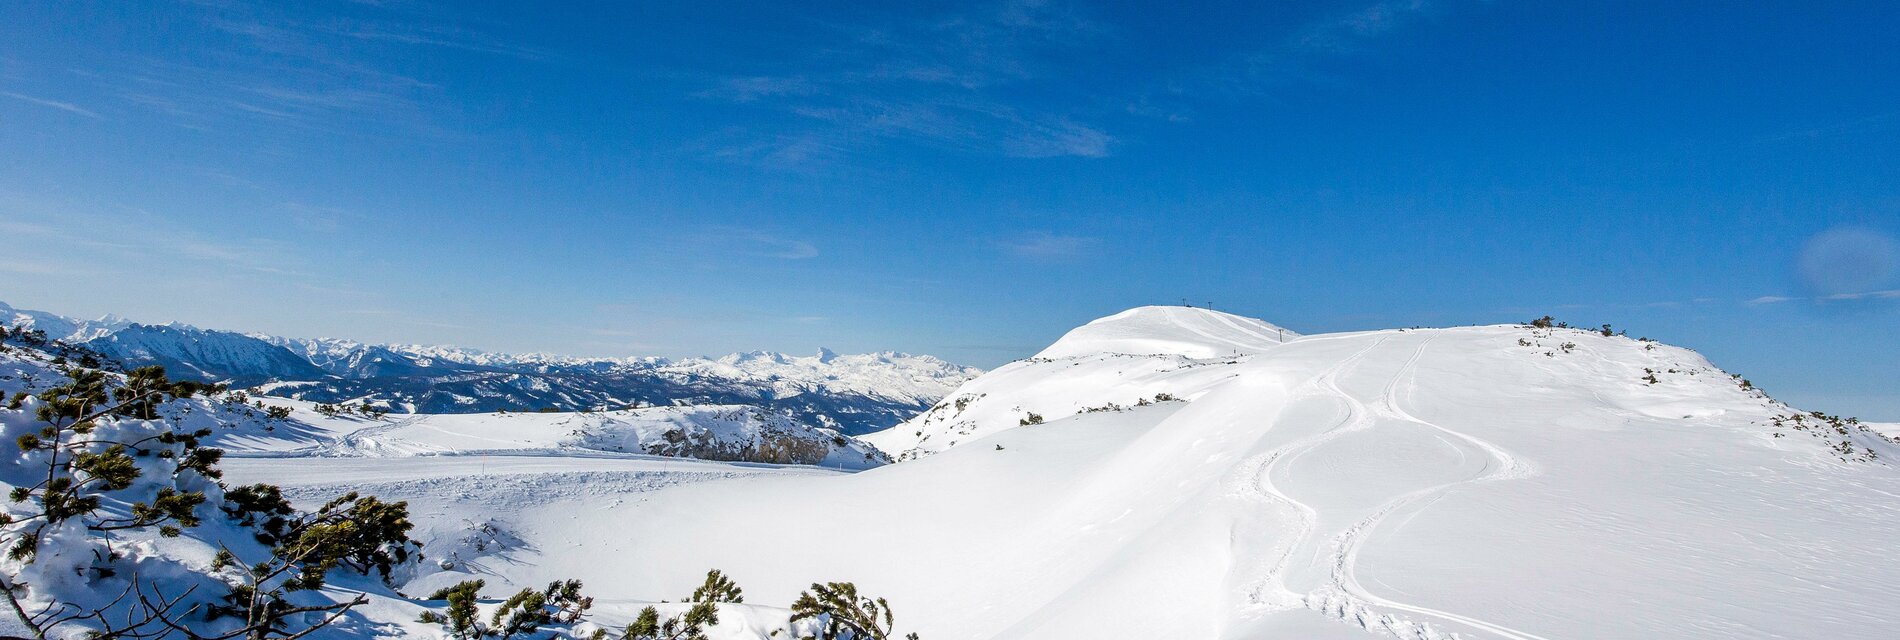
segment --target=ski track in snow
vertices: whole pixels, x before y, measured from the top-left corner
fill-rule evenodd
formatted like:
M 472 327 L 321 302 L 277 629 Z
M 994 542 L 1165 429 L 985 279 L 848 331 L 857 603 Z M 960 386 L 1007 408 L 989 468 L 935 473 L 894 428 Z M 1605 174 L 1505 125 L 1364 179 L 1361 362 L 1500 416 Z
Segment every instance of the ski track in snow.
M 1253 469 L 1245 486 L 1251 495 L 1287 504 L 1299 512 L 1301 521 L 1298 534 L 1260 580 L 1248 589 L 1250 604 L 1272 610 L 1296 607 L 1301 598 L 1284 585 L 1284 575 L 1294 555 L 1307 544 L 1317 525 L 1317 511 L 1310 506 L 1283 493 L 1271 480 L 1270 474 L 1277 464 L 1291 453 L 1301 451 L 1329 440 L 1343 430 L 1349 430 L 1353 422 L 1363 417 L 1363 412 L 1348 404 L 1348 414 L 1337 424 L 1320 433 L 1275 448 L 1254 458 L 1245 467 Z M 1340 371 L 1356 363 L 1386 340 L 1382 338 L 1323 372 L 1303 386 L 1330 385 L 1329 379 Z
M 1386 336 L 1308 381 L 1300 390 L 1304 394 L 1336 398 L 1344 403 L 1348 415 L 1328 429 L 1281 446 L 1253 458 L 1253 494 L 1292 506 L 1300 515 L 1299 531 L 1293 542 L 1249 590 L 1250 605 L 1267 610 L 1290 609 L 1290 600 L 1335 619 L 1406 640 L 1455 640 L 1463 636 L 1378 610 L 1391 609 L 1462 625 L 1512 640 L 1546 640 L 1550 639 L 1485 620 L 1372 595 L 1356 578 L 1356 560 L 1366 537 L 1396 511 L 1429 496 L 1408 519 L 1456 486 L 1529 476 L 1532 468 L 1504 449 L 1481 439 L 1416 417 L 1399 406 L 1398 397 L 1415 389 L 1415 368 L 1432 339 L 1423 340 L 1388 383 L 1374 406 L 1368 406 L 1338 386 L 1337 379 L 1390 339 Z M 1314 543 L 1319 514 L 1314 508 L 1286 494 L 1273 483 L 1272 475 L 1281 465 L 1331 440 L 1372 426 L 1374 414 L 1433 429 L 1485 454 L 1489 461 L 1475 476 L 1412 491 L 1384 502 L 1369 515 L 1333 537 L 1329 579 L 1325 584 L 1301 597 L 1288 589 L 1284 581 L 1293 559 L 1303 549 Z
M 324 455 L 367 456 L 375 457 L 388 454 L 382 453 L 383 443 L 378 439 L 383 435 L 415 424 L 427 418 L 428 414 L 411 414 L 410 416 L 387 423 L 368 427 L 345 434 L 327 446 Z
M 1429 343 L 1429 338 L 1422 343 L 1388 385 L 1376 410 L 1389 417 L 1429 427 L 1455 437 L 1483 451 L 1500 465 L 1496 467 L 1489 464 L 1474 477 L 1409 492 L 1383 504 L 1372 514 L 1335 538 L 1336 550 L 1333 585 L 1349 596 L 1372 604 L 1460 623 L 1513 640 L 1549 640 L 1542 637 L 1490 622 L 1436 609 L 1394 601 L 1372 594 L 1359 583 L 1355 574 L 1357 557 L 1366 537 L 1395 511 L 1423 497 L 1440 495 L 1455 486 L 1518 477 L 1528 474 L 1528 467 L 1503 449 L 1483 440 L 1413 416 L 1398 405 L 1397 398 L 1401 380 L 1408 391 L 1416 386 L 1407 377 L 1415 374 L 1415 367 Z M 1405 638 L 1404 631 L 1418 631 L 1412 637 L 1430 638 L 1433 630 L 1428 626 L 1395 625 L 1388 621 L 1384 629 Z

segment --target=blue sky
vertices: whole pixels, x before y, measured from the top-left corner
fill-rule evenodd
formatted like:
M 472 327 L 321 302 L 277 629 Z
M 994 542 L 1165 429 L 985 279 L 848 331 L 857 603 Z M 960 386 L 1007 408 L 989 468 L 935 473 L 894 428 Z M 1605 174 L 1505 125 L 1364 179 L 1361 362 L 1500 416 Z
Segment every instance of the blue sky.
M 1192 300 L 1310 332 L 1519 321 L 1546 313 L 1692 346 L 1785 399 L 1826 410 L 1900 421 L 1900 46 L 1900 5 L 1486 2 L 823 4 L 390 2 L 6 2 L 0 17 L 0 300 L 22 307 L 276 333 L 598 355 L 899 349 L 985 366 L 1028 355 L 1072 326 L 1129 306 Z

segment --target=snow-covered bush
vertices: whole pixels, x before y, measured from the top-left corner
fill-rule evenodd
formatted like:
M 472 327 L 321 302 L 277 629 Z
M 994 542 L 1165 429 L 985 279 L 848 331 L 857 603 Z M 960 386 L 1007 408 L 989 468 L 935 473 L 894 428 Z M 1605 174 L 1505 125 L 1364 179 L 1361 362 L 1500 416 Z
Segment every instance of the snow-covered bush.
M 818 620 L 821 624 L 816 634 L 802 637 L 801 640 L 888 640 L 893 632 L 893 613 L 886 599 L 859 595 L 856 586 L 849 582 L 832 582 L 824 584 L 815 583 L 793 603 L 793 622 L 806 619 Z M 911 640 L 917 640 L 919 635 L 912 633 L 901 637 Z
M 686 599 L 687 602 L 744 603 L 743 590 L 733 581 L 717 569 L 711 569 L 707 575 L 704 582 Z
M 542 590 L 523 589 L 493 608 L 485 623 L 480 616 L 479 591 L 486 585 L 484 580 L 472 580 L 439 590 L 430 596 L 431 600 L 445 601 L 448 606 L 444 612 L 426 611 L 419 617 L 422 623 L 442 625 L 448 636 L 457 640 L 473 640 L 481 638 L 508 638 L 531 635 L 542 631 L 544 626 L 559 626 L 567 628 L 550 630 L 550 637 L 572 637 L 571 629 L 592 605 L 594 599 L 580 595 L 582 584 L 579 580 L 555 581 Z
M 36 637 L 144 638 L 171 635 L 210 639 L 291 637 L 335 622 L 367 597 L 339 601 L 315 593 L 334 569 L 387 580 L 417 557 L 418 545 L 408 539 L 407 505 L 348 494 L 311 513 L 297 513 L 274 486 L 257 485 L 226 490 L 219 481 L 220 450 L 200 445 L 226 415 L 208 395 L 224 391 L 220 385 L 171 380 L 155 365 L 120 374 L 81 365 L 39 348 L 16 348 L 5 355 L 16 374 L 0 381 L 0 390 L 12 395 L 0 414 L 0 436 L 12 442 L 18 453 L 0 457 L 0 478 L 10 498 L 0 513 L 0 542 L 8 550 L 0 566 L 0 592 L 20 624 Z

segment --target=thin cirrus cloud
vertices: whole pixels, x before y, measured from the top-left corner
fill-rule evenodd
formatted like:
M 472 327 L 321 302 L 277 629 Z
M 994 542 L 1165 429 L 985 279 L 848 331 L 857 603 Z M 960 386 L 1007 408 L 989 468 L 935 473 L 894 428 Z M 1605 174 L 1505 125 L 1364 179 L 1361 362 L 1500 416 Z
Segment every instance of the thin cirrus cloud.
M 783 260 L 804 260 L 818 257 L 821 253 L 817 246 L 808 241 L 773 234 L 762 230 L 732 227 L 707 227 L 678 237 L 672 248 L 674 254 L 737 256 Z
M 358 39 L 430 46 L 507 56 L 527 60 L 543 60 L 554 56 L 550 51 L 520 45 L 473 30 L 442 25 L 410 24 L 387 22 L 367 22 L 363 23 L 324 27 L 328 32 Z
M 452 106 L 440 97 L 442 87 L 391 64 L 405 48 L 450 49 L 533 62 L 555 59 L 558 55 L 427 16 L 401 14 L 387 8 L 363 7 L 389 16 L 375 19 L 306 19 L 270 3 L 236 3 L 194 14 L 197 24 L 209 33 L 194 40 L 195 55 L 188 60 L 134 56 L 93 77 L 104 94 L 180 127 L 203 131 L 226 131 L 245 126 L 358 135 L 377 132 L 442 136 L 440 112 Z M 68 103 L 9 93 L 10 97 L 99 119 L 99 113 Z
M 1018 257 L 1042 260 L 1068 259 L 1081 256 L 1099 245 L 1100 239 L 1095 237 L 1055 234 L 1044 232 L 1033 232 L 998 242 L 1006 252 Z
M 1099 121 L 1112 115 L 1130 115 L 1180 123 L 1192 119 L 1182 100 L 1189 93 L 1254 93 L 1279 82 L 1313 76 L 1313 59 L 1359 51 L 1377 39 L 1428 17 L 1436 7 L 1426 0 L 1389 0 L 1321 16 L 1291 29 L 1265 48 L 1245 52 L 1228 62 L 1197 66 L 1186 78 L 1153 78 L 1156 88 L 1121 101 L 1120 114 L 1098 110 L 1100 97 L 1045 91 L 1063 76 L 1061 60 L 1083 54 L 1088 47 L 1114 43 L 1116 32 L 1057 2 L 1020 1 L 928 19 L 876 24 L 831 25 L 808 59 L 774 60 L 759 64 L 781 72 L 712 77 L 690 96 L 786 117 L 784 125 L 756 124 L 728 131 L 711 144 L 713 156 L 787 167 L 840 159 L 887 143 L 906 142 L 964 153 L 1025 158 L 1101 158 L 1114 155 L 1121 139 Z
M 300 278 L 308 275 L 300 270 L 301 262 L 293 245 L 271 239 L 211 235 L 166 217 L 139 210 L 115 213 L 99 213 L 71 205 L 9 202 L 0 204 L 0 229 L 10 229 L 21 235 L 59 235 L 60 225 L 89 229 L 90 233 L 71 242 L 91 250 L 99 268 L 125 272 L 149 270 L 151 261 L 159 259 L 219 269 Z M 56 224 L 42 224 L 34 220 L 51 220 Z
M 100 114 L 68 102 L 59 101 L 31 96 L 13 92 L 0 92 L 0 96 L 4 96 L 36 105 L 59 110 L 95 119 L 104 119 Z
M 1349 11 L 1325 14 L 1290 29 L 1285 36 L 1268 40 L 1264 46 L 1230 55 L 1224 62 L 1193 68 L 1167 84 L 1184 88 L 1156 93 L 1253 96 L 1292 84 L 1330 81 L 1318 68 L 1318 60 L 1357 53 L 1371 48 L 1379 39 L 1427 18 L 1436 11 L 1436 5 L 1426 0 L 1391 0 L 1360 6 Z M 1173 112 L 1161 109 L 1162 115 Z
M 1425 0 L 1396 0 L 1367 6 L 1334 18 L 1317 21 L 1298 31 L 1289 42 L 1290 49 L 1313 52 L 1339 52 L 1352 50 L 1365 40 L 1388 33 L 1425 14 L 1432 6 Z
M 800 260 L 818 257 L 820 253 L 816 246 L 806 241 L 782 238 L 758 234 L 746 238 L 752 245 L 747 251 L 753 255 L 764 257 L 791 260 Z
M 1900 289 L 1880 290 L 1840 293 L 1803 297 L 1779 296 L 1762 296 L 1746 301 L 1749 306 L 1758 306 L 1778 304 L 1792 302 L 1809 302 L 1819 304 L 1825 304 L 1831 302 L 1870 301 L 1889 300 L 1900 300 Z
M 739 132 L 728 143 L 715 145 L 714 155 L 783 164 L 834 158 L 880 143 L 897 141 L 917 143 L 961 152 L 1031 158 L 1064 157 L 1098 158 L 1110 155 L 1116 138 L 1101 127 L 1078 120 L 1076 105 L 1020 99 L 1009 92 L 1016 86 L 1048 74 L 1039 61 L 1047 52 L 1070 49 L 1096 40 L 1107 30 L 1063 7 L 1041 2 L 1012 2 L 988 9 L 905 22 L 859 25 L 832 25 L 822 31 L 818 54 L 794 63 L 795 69 L 781 74 L 755 74 L 711 78 L 691 96 L 774 113 L 790 119 L 787 131 Z

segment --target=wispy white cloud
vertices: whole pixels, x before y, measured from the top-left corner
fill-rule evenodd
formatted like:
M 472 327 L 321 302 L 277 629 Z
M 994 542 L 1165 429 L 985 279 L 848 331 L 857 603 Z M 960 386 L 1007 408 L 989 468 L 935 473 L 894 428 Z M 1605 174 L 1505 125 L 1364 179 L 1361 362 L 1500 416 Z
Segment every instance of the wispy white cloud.
M 1811 293 L 1822 295 L 1838 294 L 1857 295 L 1882 288 L 1892 282 L 1892 277 L 1900 268 L 1900 242 L 1882 230 L 1860 227 L 1837 227 L 1816 234 L 1804 243 L 1795 263 L 1795 270 Z
M 1084 236 L 1054 234 L 1046 232 L 1036 231 L 998 241 L 1007 252 L 1020 257 L 1045 260 L 1078 257 L 1095 248 L 1100 242 L 1099 238 Z
M 448 48 L 513 57 L 528 60 L 541 60 L 553 56 L 549 51 L 521 45 L 474 30 L 439 24 L 408 24 L 392 22 L 337 23 L 323 28 L 328 32 L 357 39 Z
M 742 251 L 759 256 L 791 260 L 800 260 L 818 257 L 820 253 L 816 246 L 806 241 L 779 237 L 758 233 L 753 233 L 741 237 L 752 246 L 740 248 Z
M 1900 300 L 1900 289 L 1887 289 L 1856 292 L 1838 293 L 1803 297 L 1770 295 L 1755 298 L 1744 303 L 1750 306 L 1760 306 L 1794 302 L 1803 302 L 1822 305 L 1830 303 L 1861 301 Z
M 781 235 L 766 230 L 744 227 L 714 225 L 704 227 L 675 236 L 670 243 L 653 245 L 668 248 L 684 257 L 718 256 L 721 260 L 734 257 L 765 258 L 779 260 L 803 260 L 818 257 L 821 253 L 817 246 L 806 240 Z
M 45 275 L 63 273 L 68 272 L 67 268 L 46 262 L 19 260 L 0 260 L 0 272 L 31 275 Z
M 1182 76 L 1170 80 L 1169 93 L 1254 95 L 1289 83 L 1324 82 L 1332 80 L 1317 69 L 1325 58 L 1364 51 L 1379 39 L 1433 14 L 1436 6 L 1431 0 L 1385 0 L 1346 11 L 1324 14 L 1283 32 L 1282 36 L 1268 39 L 1266 46 L 1234 55 L 1224 62 L 1193 69 Z
M 7 219 L 5 212 L 0 212 L 0 233 L 9 236 L 21 236 L 26 235 L 41 236 L 53 233 L 57 230 L 51 225 Z
M 18 100 L 83 116 L 96 119 L 104 119 L 100 114 L 68 102 L 47 99 L 11 92 L 0 92 L 0 94 Z
M 1128 103 L 1124 108 L 1127 113 L 1134 116 L 1160 119 L 1175 123 L 1183 123 L 1192 121 L 1193 117 L 1191 111 L 1184 106 L 1175 104 L 1159 104 L 1154 95 L 1148 94 Z
M 1828 295 L 1820 299 L 1827 301 L 1879 300 L 1884 299 L 1900 299 L 1900 290 L 1881 290 L 1875 291 L 1848 293 L 1840 293 Z
M 716 81 L 715 86 L 696 93 L 695 97 L 723 99 L 741 103 L 753 102 L 763 98 L 782 96 L 800 96 L 809 95 L 816 90 L 816 85 L 800 76 L 780 77 L 755 76 L 747 77 L 726 78 Z
M 354 136 L 438 137 L 445 135 L 443 111 L 456 108 L 454 102 L 440 99 L 441 86 L 410 75 L 410 69 L 390 63 L 417 47 L 447 48 L 532 61 L 555 60 L 556 53 L 521 45 L 448 16 L 430 15 L 439 9 L 413 6 L 373 6 L 310 18 L 273 3 L 235 2 L 197 7 L 198 23 L 214 33 L 194 40 L 194 54 L 188 59 L 131 57 L 92 78 L 105 95 L 135 107 L 141 115 L 164 117 L 176 126 L 213 133 L 248 127 L 271 127 Z M 63 103 L 46 105 L 79 109 L 76 113 L 97 117 L 98 113 Z
M 0 203 L 0 230 L 11 229 L 18 232 L 57 233 L 71 246 L 83 247 L 96 256 L 112 255 L 112 260 L 102 260 L 99 264 L 121 269 L 138 269 L 155 261 L 161 263 L 194 263 L 222 270 L 300 278 L 306 276 L 293 248 L 283 242 L 262 238 L 214 235 L 143 210 L 58 203 L 27 203 L 9 201 Z M 74 229 L 85 229 L 84 235 L 68 237 Z M 56 221 L 49 224 L 37 220 Z
M 744 128 L 730 128 L 702 140 L 695 146 L 702 147 L 711 157 L 785 169 L 803 168 L 814 162 L 836 159 L 849 152 L 851 134 L 847 131 L 831 129 L 802 131 L 788 134 L 757 134 Z
M 1081 109 L 1046 99 L 1033 102 L 1011 94 L 1012 87 L 1050 74 L 1043 62 L 1044 55 L 1095 41 L 1110 31 L 1066 5 L 1041 1 L 1014 1 L 936 18 L 872 25 L 830 25 L 827 31 L 836 41 L 808 59 L 791 61 L 795 71 L 773 75 L 748 75 L 712 78 L 692 95 L 794 116 L 791 130 L 742 131 L 742 140 L 712 147 L 715 156 L 785 163 L 828 159 L 886 141 L 916 142 L 957 151 L 1023 157 L 1100 157 L 1110 155 L 1115 138 L 1100 126 L 1079 121 Z
M 1063 119 L 1040 123 L 1023 123 L 1005 145 L 1005 150 L 1012 156 L 1034 158 L 1072 156 L 1096 158 L 1108 156 L 1114 138 L 1103 131 Z
M 1315 22 L 1298 31 L 1289 41 L 1290 48 L 1301 51 L 1336 52 L 1352 50 L 1362 41 L 1388 33 L 1431 9 L 1431 3 L 1426 0 L 1395 0 L 1373 4 L 1345 14 Z
M 361 220 L 363 216 L 347 209 L 309 204 L 300 202 L 285 202 L 279 206 L 289 215 L 292 223 L 305 230 L 321 232 L 333 232 L 342 228 L 346 220 Z

